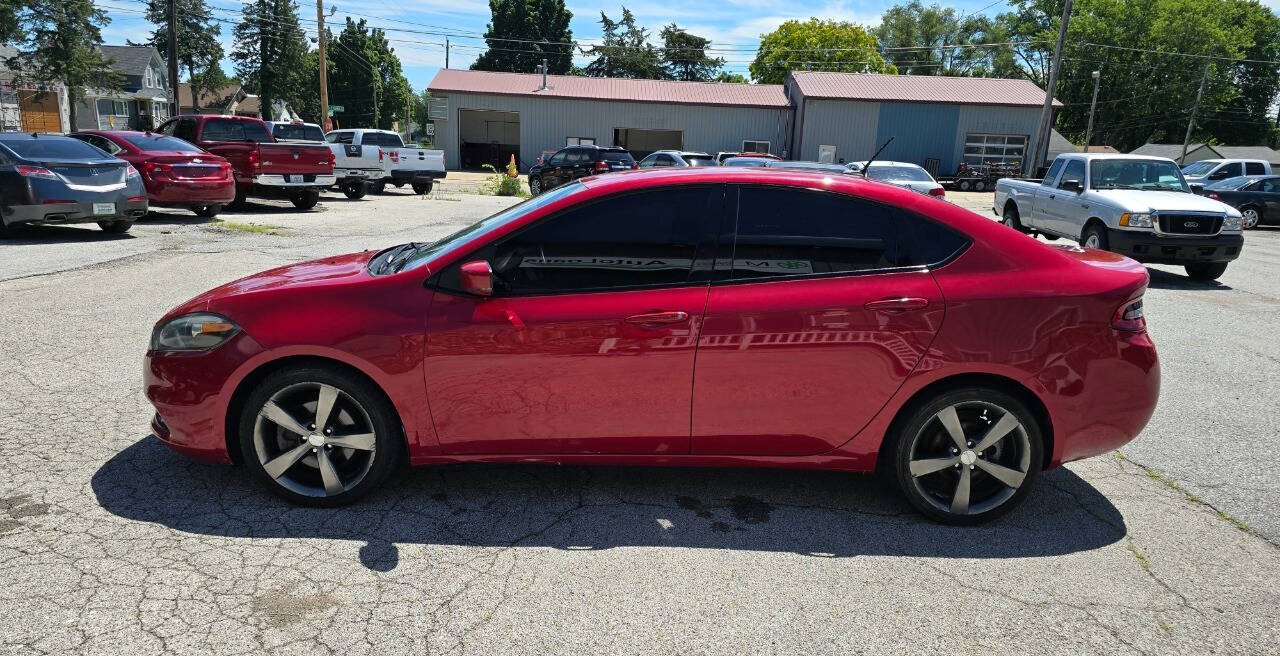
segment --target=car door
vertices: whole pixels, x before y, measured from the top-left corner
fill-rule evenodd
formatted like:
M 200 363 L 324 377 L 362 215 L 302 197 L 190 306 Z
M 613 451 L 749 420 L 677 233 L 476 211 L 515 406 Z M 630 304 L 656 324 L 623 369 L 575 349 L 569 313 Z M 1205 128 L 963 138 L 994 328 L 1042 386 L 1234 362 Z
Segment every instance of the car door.
M 440 273 L 427 324 L 428 342 L 425 366 L 429 403 L 442 451 L 453 454 L 687 454 L 695 350 L 706 302 L 715 232 L 721 215 L 723 185 L 648 190 L 612 196 L 571 207 L 481 249 Z M 483 298 L 458 293 L 461 262 L 487 260 L 494 273 L 494 295 Z
M 1269 177 L 1261 180 L 1258 184 L 1260 190 L 1257 194 L 1263 202 L 1264 208 L 1261 219 L 1273 223 L 1280 219 L 1280 177 Z
M 561 171 L 565 165 L 566 152 L 562 150 L 556 153 L 550 157 L 547 163 L 541 170 L 540 175 L 544 190 L 553 188 L 562 184 Z
M 1048 191 L 1044 204 L 1043 222 L 1039 227 L 1052 233 L 1071 238 L 1079 238 L 1084 224 L 1079 216 L 1084 204 L 1078 192 L 1064 188 L 1070 183 L 1076 183 L 1083 189 L 1085 182 L 1085 164 L 1083 160 L 1074 159 L 1067 162 L 1059 179 L 1054 187 Z
M 801 456 L 827 452 L 849 440 L 878 413 L 918 364 L 940 326 L 944 313 L 941 292 L 929 271 L 908 266 L 924 258 L 915 254 L 913 243 L 958 247 L 967 242 L 955 233 L 918 217 L 909 218 L 894 208 L 831 192 L 784 187 L 730 186 L 727 209 L 733 229 L 731 256 L 716 261 L 717 275 L 726 277 L 712 283 L 699 342 L 693 392 L 692 447 L 693 454 Z
M 1221 165 L 1212 171 L 1205 179 L 1209 182 L 1213 182 L 1243 175 L 1243 166 L 1241 162 L 1229 162 Z
M 1050 196 L 1056 196 L 1056 182 L 1066 161 L 1060 158 L 1054 160 L 1041 183 L 1034 191 L 1034 195 L 1028 216 L 1019 218 L 1026 227 L 1042 228 L 1046 226 L 1047 222 L 1045 214 L 1046 206 Z

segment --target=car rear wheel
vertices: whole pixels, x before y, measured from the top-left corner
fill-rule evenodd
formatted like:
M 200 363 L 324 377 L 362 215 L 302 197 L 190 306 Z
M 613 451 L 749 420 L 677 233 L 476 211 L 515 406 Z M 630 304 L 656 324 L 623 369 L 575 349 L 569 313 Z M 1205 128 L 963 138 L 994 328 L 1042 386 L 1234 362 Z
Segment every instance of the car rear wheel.
M 117 220 L 115 221 L 99 221 L 98 226 L 105 232 L 118 234 L 128 232 L 133 225 L 133 221 L 123 220 Z
M 418 183 L 413 183 L 412 188 L 415 194 L 422 195 L 430 193 L 433 187 L 433 183 L 429 181 L 428 182 Z
M 897 483 L 911 505 L 933 520 L 952 525 L 971 525 L 991 520 L 1012 510 L 1024 499 L 1039 472 L 1043 457 L 1043 438 L 1033 415 L 1021 401 L 1003 392 L 989 388 L 974 387 L 950 391 L 918 407 L 910 416 L 895 437 L 893 457 Z
M 1002 223 L 1008 227 L 1012 228 L 1020 232 L 1026 233 L 1027 231 L 1020 222 L 1020 217 L 1016 206 L 1011 203 L 1005 207 L 1002 217 Z
M 291 200 L 295 207 L 301 210 L 309 210 L 315 207 L 319 200 L 319 193 L 315 191 L 306 191 L 293 196 Z
M 229 205 L 230 208 L 238 210 L 244 208 L 247 202 L 247 190 L 237 187 L 235 197 Z
M 393 470 L 400 457 L 402 438 L 393 407 L 371 383 L 335 368 L 313 367 L 281 371 L 267 377 L 249 396 L 239 419 L 240 450 L 253 473 L 274 493 L 296 504 L 327 507 L 348 504 L 378 487 Z
M 1253 207 L 1246 207 L 1241 210 L 1242 218 L 1242 226 L 1246 229 L 1250 229 L 1254 228 L 1259 224 L 1261 216 L 1259 210 Z
M 1080 239 L 1080 246 L 1101 250 L 1108 250 L 1109 244 L 1108 236 L 1105 228 L 1096 222 L 1086 227 Z
M 216 205 L 207 205 L 194 207 L 193 211 L 198 217 L 205 218 L 213 218 L 217 216 L 221 210 L 223 206 L 214 204 Z
M 530 192 L 532 196 L 536 196 L 542 193 L 542 185 L 540 179 L 531 176 L 529 180 Z
M 344 194 L 348 199 L 357 200 L 363 198 L 368 191 L 366 183 L 362 182 L 354 182 L 346 185 L 342 188 Z
M 1205 282 L 1215 280 L 1225 273 L 1228 263 L 1193 263 L 1185 265 L 1185 269 L 1189 277 L 1193 280 Z

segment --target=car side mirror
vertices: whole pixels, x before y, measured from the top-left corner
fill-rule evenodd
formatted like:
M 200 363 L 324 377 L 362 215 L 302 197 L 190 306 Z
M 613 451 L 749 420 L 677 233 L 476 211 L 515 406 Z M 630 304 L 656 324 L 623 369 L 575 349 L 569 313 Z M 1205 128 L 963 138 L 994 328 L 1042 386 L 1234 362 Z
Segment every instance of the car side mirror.
M 1082 193 L 1083 187 L 1081 182 L 1073 180 L 1070 180 L 1061 182 L 1060 189 L 1076 193 Z
M 491 265 L 486 260 L 474 260 L 462 264 L 460 270 L 462 291 L 475 296 L 486 297 L 493 296 L 493 275 Z

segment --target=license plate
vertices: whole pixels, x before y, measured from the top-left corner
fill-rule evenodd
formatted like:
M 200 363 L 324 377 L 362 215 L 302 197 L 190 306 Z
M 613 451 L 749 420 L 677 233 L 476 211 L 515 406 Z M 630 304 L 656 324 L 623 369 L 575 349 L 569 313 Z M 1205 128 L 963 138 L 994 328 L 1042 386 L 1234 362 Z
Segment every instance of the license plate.
M 286 175 L 286 182 L 293 183 L 299 183 L 303 181 L 303 176 L 299 175 Z
M 114 203 L 93 203 L 93 215 L 116 215 L 116 207 Z

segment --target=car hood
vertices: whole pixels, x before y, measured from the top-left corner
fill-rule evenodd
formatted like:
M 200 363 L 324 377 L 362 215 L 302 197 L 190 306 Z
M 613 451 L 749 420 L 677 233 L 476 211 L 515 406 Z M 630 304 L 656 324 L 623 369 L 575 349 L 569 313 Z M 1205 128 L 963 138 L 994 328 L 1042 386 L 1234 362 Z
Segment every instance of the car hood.
M 1142 213 L 1154 211 L 1186 211 L 1213 212 L 1232 214 L 1236 210 L 1225 204 L 1196 194 L 1168 191 L 1154 191 L 1113 189 L 1093 192 L 1112 201 L 1125 211 Z
M 323 287 L 353 282 L 370 278 L 366 265 L 375 253 L 371 251 L 354 253 L 295 263 L 261 272 L 218 286 L 195 297 L 168 313 L 165 319 L 193 312 L 206 311 L 219 312 L 222 305 L 230 298 L 259 293 L 291 289 L 315 290 Z

